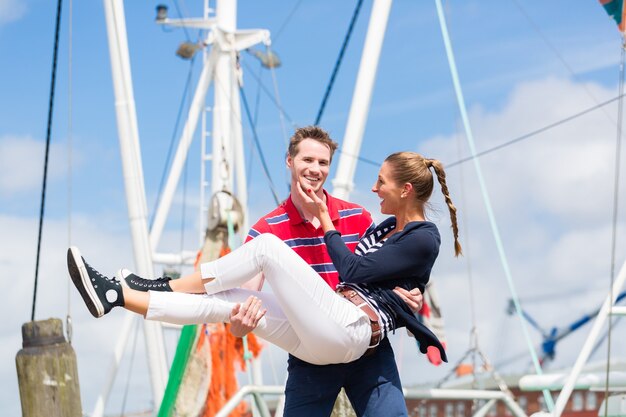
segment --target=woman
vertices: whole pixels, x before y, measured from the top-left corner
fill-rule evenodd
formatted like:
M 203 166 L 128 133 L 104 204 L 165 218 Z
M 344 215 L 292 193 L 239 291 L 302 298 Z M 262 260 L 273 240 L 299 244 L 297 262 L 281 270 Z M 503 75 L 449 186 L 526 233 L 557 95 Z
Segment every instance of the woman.
M 182 324 L 229 321 L 230 313 L 239 312 L 256 334 L 303 360 L 315 364 L 346 363 L 357 359 L 375 347 L 387 333 L 403 326 L 414 334 L 423 353 L 432 345 L 440 350 L 442 359 L 446 360 L 444 349 L 434 335 L 414 317 L 411 311 L 392 290 L 397 285 L 409 290 L 417 287 L 423 292 L 439 250 L 440 238 L 436 225 L 425 220 L 425 206 L 432 193 L 434 181 L 431 169 L 436 175 L 450 212 L 457 256 L 461 253 L 455 209 L 449 195 L 441 162 L 410 152 L 391 154 L 382 165 L 376 182 L 372 189 L 381 199 L 381 213 L 393 215 L 360 241 L 355 255 L 346 247 L 341 236 L 334 228 L 326 206 L 314 193 L 297 186 L 298 192 L 306 202 L 306 208 L 320 220 L 327 248 L 342 281 L 335 294 L 298 255 L 275 236 L 267 234 L 261 235 L 220 259 L 200 265 L 200 271 L 175 281 L 160 279 L 157 291 L 142 292 L 129 288 L 126 282 L 155 284 L 124 270 L 118 271 L 118 280 L 106 278 L 86 263 L 76 248 L 68 250 L 68 265 L 71 277 L 93 316 L 100 317 L 116 306 L 141 314 L 147 319 Z M 236 288 L 261 272 L 272 287 L 273 294 Z

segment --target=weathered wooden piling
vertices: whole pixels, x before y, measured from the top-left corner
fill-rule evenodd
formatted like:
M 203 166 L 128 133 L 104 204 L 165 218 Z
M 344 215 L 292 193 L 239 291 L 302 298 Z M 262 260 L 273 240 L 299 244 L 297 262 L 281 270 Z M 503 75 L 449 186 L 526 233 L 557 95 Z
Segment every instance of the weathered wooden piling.
M 27 322 L 22 325 L 23 348 L 16 354 L 16 363 L 22 411 L 22 417 L 82 417 L 82 411 L 75 352 L 63 335 L 62 320 L 52 318 L 47 320 Z

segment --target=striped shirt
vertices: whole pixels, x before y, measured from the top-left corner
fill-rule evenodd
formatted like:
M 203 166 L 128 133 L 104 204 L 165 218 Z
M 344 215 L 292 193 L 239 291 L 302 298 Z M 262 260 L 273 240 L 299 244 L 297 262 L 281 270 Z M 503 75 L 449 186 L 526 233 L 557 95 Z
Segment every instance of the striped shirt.
M 426 353 L 429 346 L 433 346 L 439 350 L 442 360 L 447 361 L 445 350 L 438 338 L 423 323 L 419 322 L 407 305 L 393 290 L 396 286 L 408 290 L 419 288 L 422 292 L 429 281 L 432 268 L 439 252 L 441 239 L 436 225 L 427 221 L 413 221 L 406 224 L 402 230 L 389 236 L 389 232 L 396 227 L 396 218 L 390 217 L 384 221 L 358 244 L 357 252 L 352 252 L 346 248 L 339 232 L 332 230 L 324 234 L 327 248 L 342 279 L 341 286 L 348 286 L 358 292 L 378 312 L 384 334 L 405 326 L 416 338 L 421 352 Z
M 360 284 L 346 283 L 341 283 L 342 287 L 351 289 L 359 293 L 362 297 L 376 312 L 379 318 L 379 324 L 381 329 L 383 339 L 386 335 L 394 330 L 393 320 L 388 311 L 380 307 L 370 288 L 370 284 L 364 283 Z M 354 252 L 357 255 L 362 256 L 376 252 L 387 241 L 386 235 L 395 228 L 395 224 L 392 224 L 366 236 L 360 240 Z
M 338 273 L 327 251 L 324 239 L 324 232 L 321 226 L 317 228 L 302 218 L 292 201 L 290 196 L 274 210 L 261 218 L 249 231 L 246 242 L 263 233 L 270 233 L 276 235 L 304 259 L 330 286 L 334 290 L 339 281 Z M 374 229 L 374 225 L 370 213 L 361 206 L 335 198 L 325 192 L 329 214 L 334 226 L 342 235 L 342 239 L 349 249 L 354 252 L 359 240 Z

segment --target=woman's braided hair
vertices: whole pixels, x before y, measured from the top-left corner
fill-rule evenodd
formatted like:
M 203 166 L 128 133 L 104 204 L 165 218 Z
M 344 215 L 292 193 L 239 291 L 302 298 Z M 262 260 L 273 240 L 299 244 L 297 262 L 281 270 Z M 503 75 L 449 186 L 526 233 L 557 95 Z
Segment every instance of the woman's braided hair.
M 419 154 L 414 152 L 398 152 L 390 155 L 384 160 L 391 165 L 394 179 L 397 183 L 401 184 L 410 183 L 415 191 L 417 201 L 423 204 L 427 202 L 432 194 L 434 181 L 431 169 L 435 172 L 450 213 L 451 223 L 454 237 L 455 257 L 463 253 L 458 238 L 457 210 L 452 202 L 447 185 L 445 172 L 442 164 L 439 160 L 425 158 Z

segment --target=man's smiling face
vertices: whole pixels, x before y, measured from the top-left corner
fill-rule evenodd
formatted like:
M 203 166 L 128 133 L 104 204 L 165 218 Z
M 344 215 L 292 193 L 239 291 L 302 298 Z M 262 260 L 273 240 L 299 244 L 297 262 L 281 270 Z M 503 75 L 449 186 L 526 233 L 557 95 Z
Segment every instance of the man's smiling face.
M 296 155 L 287 157 L 287 164 L 291 171 L 292 179 L 299 183 L 305 192 L 309 189 L 313 190 L 317 194 L 321 196 L 323 186 L 329 172 L 331 155 L 329 147 L 327 145 L 312 139 L 304 139 L 298 145 L 298 151 Z

